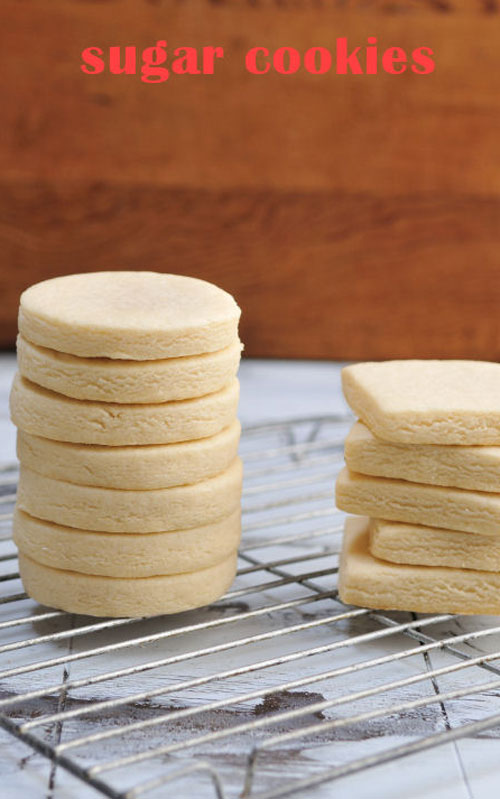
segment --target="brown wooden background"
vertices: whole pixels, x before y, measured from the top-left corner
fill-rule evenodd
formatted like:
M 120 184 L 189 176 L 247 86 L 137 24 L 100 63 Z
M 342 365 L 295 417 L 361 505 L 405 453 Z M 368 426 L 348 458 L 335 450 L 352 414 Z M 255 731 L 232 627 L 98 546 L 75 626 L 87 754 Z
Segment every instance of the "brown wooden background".
M 19 292 L 33 281 L 68 272 L 116 268 L 183 272 L 211 279 L 233 292 L 244 309 L 242 334 L 251 355 L 341 358 L 432 356 L 500 358 L 500 15 L 497 0 L 252 0 L 49 0 L 2 0 L 0 15 L 1 104 L 0 153 L 0 345 L 13 345 Z M 343 34 L 355 46 L 375 34 L 382 46 L 430 46 L 436 51 L 437 69 L 432 76 L 250 76 L 243 69 L 243 54 L 250 46 L 330 46 Z M 213 78 L 174 78 L 163 84 L 148 85 L 133 77 L 84 76 L 78 68 L 83 47 L 116 44 L 151 45 L 161 37 L 174 46 L 210 44 L 225 46 L 226 58 Z

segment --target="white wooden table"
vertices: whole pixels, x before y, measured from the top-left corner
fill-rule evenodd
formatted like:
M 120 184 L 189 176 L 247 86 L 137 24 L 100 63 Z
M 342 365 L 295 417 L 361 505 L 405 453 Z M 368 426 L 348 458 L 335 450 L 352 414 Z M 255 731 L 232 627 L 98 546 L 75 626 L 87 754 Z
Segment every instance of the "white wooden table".
M 478 737 L 473 736 L 328 783 L 302 794 L 327 799 L 444 799 L 492 799 L 500 795 L 500 725 Z M 302 744 L 293 761 L 287 761 L 286 771 L 295 769 L 298 778 L 312 774 L 321 766 L 336 766 L 362 756 L 376 753 L 385 747 L 397 745 L 500 712 L 500 681 L 499 688 L 450 702 L 436 703 L 420 711 L 356 726 L 348 734 L 322 739 L 313 746 Z M 338 364 L 318 363 L 246 361 L 242 364 L 240 417 L 245 427 L 267 422 L 347 412 L 341 395 Z M 55 769 L 44 758 L 4 732 L 0 731 L 1 799 L 79 799 L 98 795 L 59 767 Z M 325 699 L 376 684 L 377 680 L 407 680 L 423 671 L 452 665 L 457 662 L 448 652 L 434 650 L 430 654 L 387 664 L 381 673 L 372 671 L 350 676 L 348 682 L 340 680 L 309 689 Z M 0 356 L 0 464 L 15 460 L 15 433 L 8 419 L 7 397 L 15 365 L 13 356 Z M 495 679 L 495 675 L 475 667 L 456 674 L 452 682 L 448 674 L 435 679 L 433 686 L 440 691 Z M 374 640 L 356 649 L 356 656 L 377 658 L 418 643 L 399 638 Z M 442 624 L 441 634 L 445 636 L 500 624 L 500 619 L 460 617 Z M 381 702 L 416 700 L 430 689 L 428 681 L 408 685 L 394 696 L 384 695 Z M 231 784 L 231 765 L 241 754 L 237 741 L 227 743 L 224 752 L 229 796 L 237 796 L 237 783 Z M 475 654 L 500 650 L 500 635 L 494 635 L 467 644 Z M 263 773 L 279 785 L 284 760 L 264 759 Z M 311 647 L 331 641 L 331 631 L 313 626 L 307 635 Z M 344 654 L 342 649 L 336 651 L 336 659 L 327 654 L 322 661 L 322 668 L 349 663 L 353 652 Z M 224 684 L 203 687 L 203 700 L 210 702 L 224 694 Z M 0 670 L 23 662 L 23 652 L 0 656 Z M 375 629 L 369 618 L 361 618 L 349 634 L 358 634 Z M 70 679 L 77 677 L 92 667 L 87 660 L 71 665 Z M 264 640 L 259 646 L 258 658 L 264 660 L 275 652 Z M 239 663 L 238 656 L 229 654 L 217 668 Z M 297 674 L 307 675 L 311 667 L 310 659 L 301 662 Z M 255 705 L 241 711 L 243 720 L 260 710 Z M 181 785 L 174 790 L 179 798 L 194 796 Z M 145 674 L 140 685 L 154 686 L 154 677 Z M 105 666 L 123 665 L 123 657 L 119 654 Z M 151 737 L 151 746 L 157 746 L 162 739 L 157 730 Z M 93 698 L 107 697 L 106 691 L 97 686 Z M 314 611 L 310 609 L 299 618 L 314 619 Z M 132 680 L 126 690 L 138 691 L 137 683 Z M 174 793 L 168 785 L 160 795 L 169 796 Z M 255 682 L 248 678 L 247 691 L 255 687 Z M 211 641 L 210 633 L 204 632 L 203 642 Z M 381 699 L 379 695 L 372 706 L 380 708 Z M 399 614 L 398 619 L 410 619 L 411 614 Z M 255 621 L 253 633 L 263 629 Z M 290 650 L 284 638 L 283 652 Z M 103 725 L 116 722 L 105 718 Z M 53 644 L 46 652 L 53 656 Z M 258 679 L 266 680 L 265 671 Z M 189 675 L 196 675 L 196 666 Z

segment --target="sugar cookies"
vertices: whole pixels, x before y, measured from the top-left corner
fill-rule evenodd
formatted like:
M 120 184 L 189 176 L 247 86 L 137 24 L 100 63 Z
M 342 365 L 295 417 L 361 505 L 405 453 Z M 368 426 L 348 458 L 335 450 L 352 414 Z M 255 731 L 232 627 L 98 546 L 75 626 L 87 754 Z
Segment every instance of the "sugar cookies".
M 468 361 L 393 361 L 352 365 L 343 370 L 343 385 L 346 399 L 361 420 L 355 423 L 347 438 L 345 448 L 346 468 L 339 474 L 336 490 L 338 508 L 362 516 L 347 520 L 339 576 L 340 595 L 345 601 L 377 608 L 427 612 L 500 613 L 500 599 L 496 599 L 500 585 L 500 364 Z
M 240 311 L 235 301 L 228 293 L 205 281 L 186 276 L 148 272 L 123 272 L 117 271 L 70 275 L 45 281 L 28 288 L 21 296 L 19 314 L 19 330 L 23 337 L 34 344 L 77 356 L 137 360 L 151 360 L 206 353 L 224 349 L 236 340 Z
M 17 439 L 17 455 L 23 466 L 48 477 L 82 485 L 121 489 L 147 490 L 196 483 L 225 471 L 237 456 L 241 425 L 236 419 L 220 432 L 210 437 L 183 442 L 160 445 L 128 446 L 99 446 L 56 441 L 29 434 L 19 429 Z
M 352 513 L 380 518 L 485 535 L 500 536 L 500 494 L 477 492 L 412 483 L 401 480 L 394 480 L 363 475 L 344 469 L 338 477 L 336 489 L 337 504 L 340 509 Z
M 371 519 L 369 528 L 370 532 L 369 550 L 372 555 L 378 558 L 395 563 L 434 566 L 448 566 L 458 568 L 500 572 L 500 536 L 487 536 L 442 529 L 376 519 Z
M 237 549 L 241 531 L 242 464 L 237 455 L 240 427 L 236 417 L 239 394 L 237 373 L 242 347 L 238 335 L 239 308 L 230 294 L 204 281 L 183 276 L 146 272 L 114 272 L 67 276 L 32 286 L 22 295 L 19 314 L 18 369 L 11 392 L 11 416 L 18 429 L 17 451 L 21 464 L 13 533 L 20 552 L 20 573 L 27 593 L 42 603 L 77 613 L 134 617 L 187 610 L 217 599 L 229 586 L 235 574 Z
M 39 563 L 21 552 L 19 558 L 20 575 L 27 593 L 41 604 L 79 614 L 114 617 L 136 617 L 178 613 L 211 603 L 224 594 L 233 581 L 236 571 L 236 553 L 218 563 L 202 570 L 172 575 L 131 578 L 116 578 L 82 574 L 77 572 L 55 569 Z
M 157 360 L 137 361 L 96 358 L 82 358 L 36 346 L 19 335 L 17 343 L 17 354 L 19 371 L 23 377 L 45 388 L 73 398 L 118 403 L 160 403 L 197 397 L 219 391 L 234 379 L 237 373 L 241 354 L 241 343 L 237 340 L 222 350 L 205 354 Z
M 426 361 L 410 360 L 355 364 L 342 369 L 342 378 L 344 394 L 349 405 L 374 434 L 385 440 L 413 444 L 500 445 L 500 363 L 465 361 Z
M 123 404 L 85 401 L 69 398 L 38 386 L 18 375 L 14 379 L 10 400 L 11 416 L 15 425 L 26 433 L 60 441 L 118 446 L 133 445 L 175 443 L 214 435 L 231 423 L 235 417 L 239 396 L 239 382 L 235 379 L 218 392 L 197 398 L 172 402 L 149 404 Z
M 409 445 L 384 441 L 373 434 L 366 425 L 358 421 L 350 431 L 345 442 L 345 458 L 347 466 L 352 471 L 370 475 L 408 480 L 412 482 L 453 487 L 492 492 L 500 492 L 500 446 L 469 446 L 426 444 Z
M 187 529 L 216 521 L 232 513 L 240 503 L 242 479 L 242 466 L 240 458 L 236 458 L 227 470 L 213 477 L 195 484 L 143 491 L 100 488 L 92 486 L 83 486 L 46 477 L 28 469 L 21 464 L 16 506 L 30 515 L 66 526 L 106 532 L 145 533 Z
M 241 530 L 241 515 L 238 509 L 214 523 L 186 530 L 145 534 L 96 532 L 66 527 L 32 517 L 18 508 L 14 514 L 13 533 L 14 541 L 20 550 L 37 562 L 54 568 L 102 576 L 131 578 L 173 574 L 196 571 L 218 563 L 237 551 Z
M 424 613 L 495 614 L 500 614 L 500 573 L 466 569 L 395 564 L 375 558 L 369 551 L 369 520 L 365 518 L 350 518 L 346 521 L 339 575 L 339 596 L 345 603 L 386 610 L 411 610 Z

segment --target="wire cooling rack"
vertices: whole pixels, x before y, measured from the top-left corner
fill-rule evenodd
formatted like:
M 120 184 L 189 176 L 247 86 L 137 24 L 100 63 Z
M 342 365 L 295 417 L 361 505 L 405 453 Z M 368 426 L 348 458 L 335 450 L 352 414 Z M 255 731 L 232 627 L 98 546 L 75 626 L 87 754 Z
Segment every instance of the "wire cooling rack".
M 71 781 L 71 797 L 102 795 L 125 799 L 155 796 L 200 797 L 272 799 L 298 792 L 303 796 L 338 797 L 337 780 L 443 744 L 453 744 L 461 768 L 460 738 L 470 739 L 500 723 L 499 625 L 497 619 L 379 612 L 344 606 L 337 598 L 336 581 L 343 515 L 333 507 L 333 482 L 342 462 L 342 443 L 351 419 L 328 417 L 245 429 L 241 449 L 245 464 L 244 529 L 237 580 L 225 598 L 204 610 L 146 620 L 98 620 L 43 608 L 25 597 L 16 570 L 16 552 L 9 537 L 17 467 L 5 468 L 0 475 L 1 528 L 0 669 L 0 726 L 50 761 L 50 791 Z

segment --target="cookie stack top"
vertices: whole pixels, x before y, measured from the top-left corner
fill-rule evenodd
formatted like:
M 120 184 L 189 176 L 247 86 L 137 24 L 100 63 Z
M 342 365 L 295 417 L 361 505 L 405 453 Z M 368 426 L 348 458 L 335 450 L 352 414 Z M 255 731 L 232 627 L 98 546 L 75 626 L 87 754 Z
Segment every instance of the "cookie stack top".
M 217 351 L 231 345 L 237 337 L 240 310 L 232 296 L 216 286 L 203 280 L 179 275 L 150 272 L 117 271 L 70 275 L 41 282 L 27 289 L 21 296 L 18 324 L 20 334 L 33 343 L 58 351 L 82 357 L 140 360 L 173 358 Z
M 239 389 L 236 375 L 242 348 L 238 336 L 239 309 L 234 299 L 225 291 L 205 281 L 185 276 L 147 272 L 100 272 L 55 278 L 30 287 L 20 297 L 18 355 L 19 372 L 14 382 L 11 400 L 12 419 L 22 431 L 59 441 L 110 446 L 175 443 L 212 436 L 230 424 L 236 412 Z
M 345 398 L 352 409 L 377 437 L 387 441 L 410 444 L 479 445 L 500 444 L 500 363 L 454 360 L 393 360 L 395 361 L 359 363 L 345 368 L 342 373 L 342 381 Z

